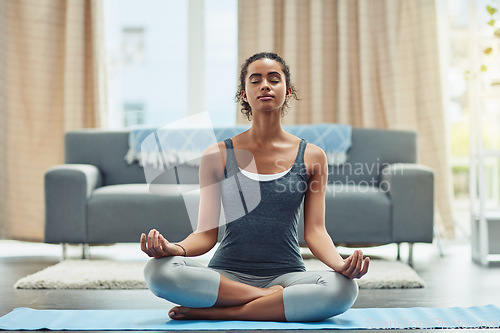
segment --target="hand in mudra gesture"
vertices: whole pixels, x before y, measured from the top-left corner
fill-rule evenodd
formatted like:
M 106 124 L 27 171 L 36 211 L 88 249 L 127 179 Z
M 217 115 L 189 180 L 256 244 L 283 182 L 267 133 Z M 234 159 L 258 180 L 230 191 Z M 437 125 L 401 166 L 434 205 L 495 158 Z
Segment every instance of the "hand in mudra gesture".
M 366 257 L 363 261 L 363 254 L 361 250 L 356 250 L 353 254 L 344 260 L 343 266 L 339 268 L 338 272 L 351 279 L 360 278 L 366 274 L 368 270 L 370 258 Z
M 140 240 L 141 246 L 141 250 L 145 253 L 150 257 L 159 258 L 163 257 L 180 255 L 180 251 L 184 251 L 180 247 L 170 242 L 163 237 L 156 229 L 152 229 L 147 236 L 142 232 Z

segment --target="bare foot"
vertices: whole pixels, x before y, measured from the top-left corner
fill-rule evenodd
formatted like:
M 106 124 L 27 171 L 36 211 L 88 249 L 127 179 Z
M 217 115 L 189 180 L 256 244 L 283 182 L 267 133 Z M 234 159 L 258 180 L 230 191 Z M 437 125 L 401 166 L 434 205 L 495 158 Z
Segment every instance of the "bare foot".
M 170 310 L 168 314 L 171 319 L 178 320 L 189 319 L 189 313 L 190 308 L 185 307 L 181 306 L 176 306 Z
M 179 306 L 172 308 L 169 312 L 169 318 L 176 320 L 228 320 L 233 318 L 232 315 L 237 307 L 220 307 L 198 308 L 192 308 Z

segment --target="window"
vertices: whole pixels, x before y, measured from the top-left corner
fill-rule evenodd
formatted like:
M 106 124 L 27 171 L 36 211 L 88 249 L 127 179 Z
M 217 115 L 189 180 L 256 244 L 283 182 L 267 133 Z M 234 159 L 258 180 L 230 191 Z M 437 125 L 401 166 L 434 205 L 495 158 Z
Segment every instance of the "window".
M 136 125 L 143 125 L 145 117 L 144 116 L 144 103 L 139 102 L 133 103 L 124 103 L 123 108 L 123 123 L 125 127 Z
M 237 80 L 237 0 L 190 0 L 186 1 L 160 0 L 139 1 L 135 0 L 104 0 L 104 34 L 107 57 L 108 111 L 108 124 L 111 129 L 117 129 L 139 124 L 159 127 L 197 112 L 209 111 L 213 126 L 233 125 L 236 121 L 236 104 L 234 98 Z
M 438 18 L 440 29 L 446 36 L 447 44 L 440 50 L 444 53 L 443 66 L 446 70 L 447 74 L 443 83 L 451 138 L 451 155 L 455 201 L 454 205 L 455 217 L 459 226 L 464 230 L 466 235 L 470 232 L 470 205 L 469 198 L 474 195 L 469 187 L 470 183 L 471 147 L 476 152 L 476 147 L 472 146 L 475 120 L 479 122 L 478 109 L 482 114 L 482 121 L 476 125 L 482 127 L 483 145 L 489 149 L 496 149 L 500 148 L 499 132 L 500 116 L 498 104 L 491 106 L 487 95 L 491 95 L 494 82 L 500 78 L 500 36 L 495 37 L 495 32 L 500 32 L 500 20 L 498 20 L 498 13 L 492 14 L 491 7 L 500 10 L 500 0 L 449 0 L 447 1 L 436 1 L 437 7 L 442 6 Z M 487 179 L 487 195 L 498 202 L 500 183 L 500 168 L 498 159 L 485 160 L 485 175 Z
M 128 65 L 133 64 L 140 64 L 144 62 L 145 55 L 144 46 L 144 39 L 145 33 L 143 27 L 128 27 L 126 26 L 122 28 L 122 38 L 123 42 L 122 47 L 122 56 L 124 60 L 124 63 Z

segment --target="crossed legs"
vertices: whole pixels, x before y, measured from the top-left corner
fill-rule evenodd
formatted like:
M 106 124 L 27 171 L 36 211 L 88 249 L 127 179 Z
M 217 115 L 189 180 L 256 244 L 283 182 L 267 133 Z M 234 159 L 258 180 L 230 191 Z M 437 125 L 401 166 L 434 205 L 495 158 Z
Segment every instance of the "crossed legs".
M 173 308 L 169 312 L 169 316 L 173 319 L 253 320 L 270 321 L 304 321 L 321 320 L 343 312 L 351 306 L 356 298 L 358 290 L 355 282 L 335 272 L 302 272 L 285 274 L 271 281 L 266 288 L 255 287 L 241 282 L 234 281 L 211 269 L 203 266 L 188 258 L 180 257 L 167 257 L 159 259 L 152 259 L 147 265 L 144 272 L 146 281 L 151 291 L 157 296 L 181 305 Z

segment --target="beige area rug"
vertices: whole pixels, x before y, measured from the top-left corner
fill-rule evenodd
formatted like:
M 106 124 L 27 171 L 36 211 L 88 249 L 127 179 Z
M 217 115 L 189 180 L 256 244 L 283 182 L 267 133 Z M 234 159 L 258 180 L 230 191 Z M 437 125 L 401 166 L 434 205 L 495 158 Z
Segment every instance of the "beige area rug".
M 66 260 L 25 277 L 16 282 L 15 288 L 20 289 L 147 289 L 143 276 L 143 269 L 146 263 L 145 261 L 80 260 Z M 371 261 L 369 272 L 362 279 L 356 280 L 360 288 L 369 289 L 419 288 L 425 287 L 425 283 L 411 267 L 399 261 L 392 261 L 376 259 Z M 305 260 L 308 270 L 322 269 L 326 268 L 318 260 Z

